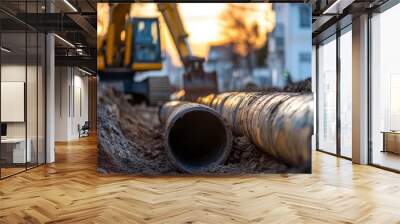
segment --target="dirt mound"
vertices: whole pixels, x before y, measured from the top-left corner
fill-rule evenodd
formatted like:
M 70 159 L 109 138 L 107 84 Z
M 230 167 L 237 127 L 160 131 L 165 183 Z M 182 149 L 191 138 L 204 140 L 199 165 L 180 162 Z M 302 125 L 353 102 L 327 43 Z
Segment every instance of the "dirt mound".
M 303 93 L 307 92 L 311 92 L 312 90 L 312 83 L 311 78 L 309 78 L 302 81 L 291 83 L 288 84 L 283 90 L 283 91 L 288 92 L 303 92 Z
M 175 172 L 175 169 L 166 156 L 161 135 L 161 127 L 158 121 L 157 114 L 157 108 L 140 105 L 132 106 L 125 97 L 124 95 L 111 89 L 102 89 L 102 93 L 98 101 L 98 147 L 99 151 L 98 162 L 98 171 L 103 172 L 116 172 L 146 174 L 158 174 L 162 173 Z

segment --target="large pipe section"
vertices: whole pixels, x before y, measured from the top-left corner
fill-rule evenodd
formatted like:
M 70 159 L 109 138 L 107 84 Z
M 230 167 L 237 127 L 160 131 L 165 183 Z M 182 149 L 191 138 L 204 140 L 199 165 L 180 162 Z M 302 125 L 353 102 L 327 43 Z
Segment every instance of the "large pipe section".
M 311 94 L 288 93 L 247 93 L 234 92 L 230 93 L 224 93 L 217 95 L 211 95 L 199 98 L 198 102 L 202 104 L 207 105 L 216 110 L 228 123 L 232 127 L 234 135 L 245 136 L 248 138 L 263 151 L 292 166 L 304 168 L 306 171 L 310 171 L 311 165 L 311 138 L 313 130 L 313 98 Z
M 227 124 L 217 112 L 209 107 L 201 104 L 178 101 L 172 101 L 163 105 L 159 112 L 159 117 L 165 128 L 164 138 L 167 154 L 171 161 L 179 170 L 190 173 L 202 173 L 217 165 L 223 164 L 229 155 L 231 150 L 233 137 L 230 129 Z

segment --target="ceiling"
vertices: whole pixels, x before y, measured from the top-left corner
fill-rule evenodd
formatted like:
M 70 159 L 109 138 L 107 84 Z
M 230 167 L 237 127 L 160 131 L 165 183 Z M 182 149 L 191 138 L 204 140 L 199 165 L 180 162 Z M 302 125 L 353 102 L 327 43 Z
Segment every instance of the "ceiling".
M 3 34 L 3 40 L 2 44 L 12 51 L 6 55 L 10 58 L 16 58 L 26 55 L 25 48 L 25 32 L 49 32 L 57 34 L 55 41 L 56 64 L 66 64 L 71 65 L 71 61 L 75 66 L 79 66 L 81 61 L 85 68 L 95 71 L 96 63 L 96 4 L 97 0 L 47 0 L 47 5 L 45 0 L 36 0 L 32 1 L 20 0 L 0 0 L 0 28 Z M 28 44 L 27 51 L 29 55 L 33 55 L 36 50 L 36 46 Z M 26 39 L 31 39 L 29 33 Z
M 313 44 L 317 43 L 322 40 L 335 33 L 338 28 L 340 29 L 352 23 L 352 18 L 366 12 L 372 11 L 388 1 L 389 0 L 316 0 L 312 2 L 312 7 L 313 13 L 312 22 L 312 26 Z
M 111 0 L 106 1 L 100 0 L 47 0 L 47 6 L 45 0 L 25 1 L 27 0 L 0 0 L 0 24 L 2 32 L 10 32 L 14 33 L 25 32 L 26 29 L 34 31 L 35 30 L 42 32 L 55 32 L 60 38 L 55 38 L 56 52 L 56 57 L 59 56 L 57 60 L 59 64 L 77 63 L 81 60 L 83 65 L 94 64 L 89 68 L 95 71 L 96 63 L 96 2 L 120 2 L 124 0 L 113 1 Z M 351 22 L 351 17 L 363 12 L 376 8 L 388 0 L 316 0 L 312 1 L 306 0 L 273 0 L 267 2 L 311 2 L 313 14 L 312 23 L 313 41 L 335 32 L 335 26 L 346 19 Z M 19 38 L 11 38 L 18 44 Z M 75 47 L 70 47 L 72 43 Z

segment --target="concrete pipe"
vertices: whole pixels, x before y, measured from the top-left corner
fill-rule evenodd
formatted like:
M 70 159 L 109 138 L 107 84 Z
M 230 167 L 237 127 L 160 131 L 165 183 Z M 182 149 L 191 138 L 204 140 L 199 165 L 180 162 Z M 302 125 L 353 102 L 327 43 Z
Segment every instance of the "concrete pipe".
M 245 136 L 248 138 L 263 151 L 281 160 L 291 166 L 302 167 L 306 170 L 311 169 L 311 138 L 313 131 L 313 97 L 309 94 L 287 93 L 254 93 L 232 92 L 198 98 L 199 103 L 206 104 L 216 110 L 228 123 L 232 127 L 234 135 Z
M 159 115 L 160 121 L 164 124 L 165 128 L 164 138 L 167 154 L 174 165 L 182 171 L 190 173 L 199 173 L 204 172 L 215 166 L 225 162 L 231 151 L 233 138 L 231 131 L 227 124 L 218 113 L 209 107 L 200 104 L 177 101 L 172 101 L 163 105 L 160 110 Z

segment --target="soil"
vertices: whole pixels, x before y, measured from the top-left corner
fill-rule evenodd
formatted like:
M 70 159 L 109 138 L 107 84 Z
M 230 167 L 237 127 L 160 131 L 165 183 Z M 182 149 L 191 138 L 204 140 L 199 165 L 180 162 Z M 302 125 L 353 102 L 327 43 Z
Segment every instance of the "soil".
M 112 88 L 104 87 L 100 83 L 98 105 L 98 172 L 107 173 L 127 173 L 139 175 L 172 175 L 181 173 L 170 162 L 164 149 L 162 136 L 163 128 L 158 119 L 158 108 L 144 105 L 131 104 L 128 96 Z M 235 137 L 234 139 L 232 151 L 225 164 L 217 166 L 204 171 L 204 174 L 235 174 L 282 173 L 298 173 L 302 170 L 292 168 L 264 153 L 252 144 L 244 137 Z
M 289 83 L 283 90 L 283 91 L 288 92 L 295 92 L 310 93 L 312 90 L 312 82 L 310 77 L 309 79 L 305 79 L 305 80 L 293 83 Z

